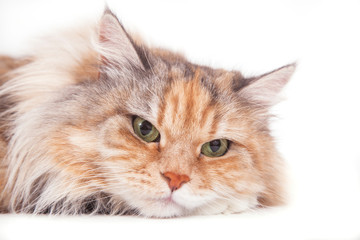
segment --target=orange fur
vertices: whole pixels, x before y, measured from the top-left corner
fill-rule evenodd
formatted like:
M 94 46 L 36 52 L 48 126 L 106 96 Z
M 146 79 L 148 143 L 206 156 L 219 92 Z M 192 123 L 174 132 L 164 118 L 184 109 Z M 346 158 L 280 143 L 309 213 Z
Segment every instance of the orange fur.
M 84 213 L 102 213 L 117 214 L 131 212 L 147 216 L 168 217 L 192 214 L 206 214 L 230 212 L 241 212 L 255 207 L 276 205 L 285 201 L 282 186 L 282 162 L 268 128 L 270 101 L 287 81 L 295 67 L 290 65 L 256 78 L 244 78 L 239 72 L 214 69 L 189 63 L 182 55 L 164 50 L 147 48 L 139 39 L 132 39 L 110 11 L 106 10 L 100 23 L 93 32 L 70 35 L 69 44 L 74 44 L 75 52 L 59 47 L 57 55 L 47 49 L 31 62 L 0 57 L 0 99 L 6 107 L 0 108 L 0 181 L 0 211 L 71 214 Z M 151 123 L 160 134 L 159 141 L 146 142 L 134 130 L 133 121 L 137 116 Z M 229 143 L 226 154 L 216 157 L 206 156 L 201 150 L 203 145 L 217 139 L 226 139 Z M 96 46 L 86 39 L 97 35 Z M 17 68 L 9 74 L 1 75 Z

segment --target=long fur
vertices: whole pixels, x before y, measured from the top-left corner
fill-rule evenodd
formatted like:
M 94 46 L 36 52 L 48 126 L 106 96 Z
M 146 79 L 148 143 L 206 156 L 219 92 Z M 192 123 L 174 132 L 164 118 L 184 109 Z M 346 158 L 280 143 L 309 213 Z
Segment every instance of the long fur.
M 181 56 L 159 49 L 151 49 L 132 39 L 110 11 L 106 10 L 99 24 L 71 32 L 66 32 L 47 40 L 38 52 L 24 63 L 5 71 L 0 89 L 0 103 L 8 107 L 0 109 L 1 135 L 0 144 L 1 177 L 0 182 L 0 210 L 10 212 L 65 214 L 138 214 L 146 216 L 168 217 L 192 214 L 208 214 L 230 212 L 240 212 L 262 206 L 277 205 L 283 201 L 282 184 L 282 160 L 277 152 L 268 128 L 268 110 L 277 94 L 286 83 L 294 70 L 294 65 L 289 65 L 258 78 L 244 79 L 239 72 L 230 72 L 191 64 Z M 130 120 L 133 115 L 138 115 L 154 124 L 161 133 L 161 142 L 146 144 L 134 135 Z M 201 143 L 223 137 L 232 141 L 229 152 L 218 160 L 192 155 L 199 152 Z M 169 190 L 166 182 L 158 172 L 181 171 L 189 175 L 192 180 L 173 193 Z M 165 203 L 170 193 L 174 201 Z

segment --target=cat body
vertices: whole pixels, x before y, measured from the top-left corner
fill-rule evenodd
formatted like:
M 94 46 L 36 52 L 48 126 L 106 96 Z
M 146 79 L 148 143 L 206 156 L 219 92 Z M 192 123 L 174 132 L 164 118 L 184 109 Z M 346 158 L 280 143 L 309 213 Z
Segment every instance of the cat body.
M 282 203 L 284 199 L 283 193 L 282 162 L 268 128 L 269 109 L 276 101 L 276 96 L 287 82 L 295 69 L 295 65 L 289 65 L 259 77 L 245 78 L 240 72 L 215 69 L 190 63 L 183 56 L 161 49 L 148 47 L 129 35 L 110 10 L 106 10 L 96 26 L 65 34 L 64 37 L 51 39 L 36 55 L 21 59 L 0 58 L 0 103 L 0 192 L 0 211 L 7 212 L 66 214 L 135 214 L 151 217 L 169 217 L 196 214 L 208 214 L 240 212 L 262 206 L 274 206 Z M 150 141 L 145 135 L 150 131 L 158 135 Z M 136 124 L 140 120 L 140 129 Z

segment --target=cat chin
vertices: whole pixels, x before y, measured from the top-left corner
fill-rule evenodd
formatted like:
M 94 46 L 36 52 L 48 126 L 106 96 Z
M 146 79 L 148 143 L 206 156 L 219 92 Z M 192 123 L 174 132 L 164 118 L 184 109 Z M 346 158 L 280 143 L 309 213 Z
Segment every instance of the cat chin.
M 196 191 L 192 190 L 190 187 L 185 185 L 180 189 L 173 194 L 172 197 L 173 201 L 182 206 L 183 206 L 188 209 L 191 210 L 198 208 L 207 204 L 215 200 L 217 196 L 215 193 L 208 191 L 202 194 L 195 194 Z
M 190 215 L 203 215 L 224 214 L 239 213 L 253 209 L 258 205 L 257 196 L 244 196 L 239 199 L 230 200 L 226 199 L 220 199 L 213 196 L 205 196 L 187 195 L 188 191 L 185 187 L 183 190 L 163 198 L 157 199 L 149 199 L 149 202 L 143 202 L 143 207 L 140 207 L 140 214 L 147 217 L 153 217 L 166 218 L 183 216 Z
M 248 197 L 250 198 L 238 199 L 239 200 L 228 202 L 230 201 L 219 200 L 208 203 L 200 206 L 196 208 L 189 209 L 178 203 L 174 200 L 165 199 L 159 200 L 152 204 L 147 204 L 145 208 L 141 208 L 141 215 L 146 217 L 165 218 L 177 217 L 181 216 L 194 215 L 205 215 L 226 214 L 239 213 L 247 211 L 254 208 L 258 205 L 258 201 L 253 197 Z
M 189 211 L 184 207 L 180 205 L 173 201 L 169 201 L 165 199 L 161 200 L 159 200 L 155 202 L 149 203 L 151 204 L 146 204 L 144 207 L 140 208 L 140 215 L 142 215 L 146 217 L 165 218 L 169 218 L 173 217 L 184 216 L 189 214 Z
M 178 194 L 174 194 L 164 198 L 154 199 L 150 199 L 143 202 L 139 205 L 138 209 L 140 209 L 140 214 L 147 217 L 156 217 L 165 218 L 181 216 L 185 216 L 191 214 L 195 209 L 201 205 L 202 201 L 197 202 L 189 199 L 187 200 L 182 196 Z

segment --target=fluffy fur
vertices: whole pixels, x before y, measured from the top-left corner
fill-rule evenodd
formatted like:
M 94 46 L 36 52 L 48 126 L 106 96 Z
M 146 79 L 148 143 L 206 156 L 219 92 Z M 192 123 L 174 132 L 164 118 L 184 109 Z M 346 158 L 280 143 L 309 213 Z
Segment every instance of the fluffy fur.
M 274 103 L 277 95 L 293 73 L 295 66 L 289 65 L 259 77 L 245 78 L 237 71 L 228 71 L 192 64 L 181 56 L 161 49 L 150 49 L 129 36 L 113 14 L 107 9 L 96 26 L 65 34 L 48 41 L 36 55 L 23 60 L 1 57 L 0 96 L 0 192 L 0 211 L 7 212 L 65 214 L 136 214 L 155 217 L 169 217 L 193 214 L 208 214 L 240 212 L 262 206 L 273 206 L 283 202 L 282 177 L 282 161 L 276 149 L 268 128 L 269 109 Z M 160 142 L 146 143 L 133 132 L 132 116 L 140 116 L 153 124 L 161 134 Z M 202 144 L 221 137 L 231 141 L 228 151 L 224 156 L 213 158 L 206 157 L 200 153 Z M 163 175 L 166 171 L 189 176 L 190 181 L 172 193 Z

